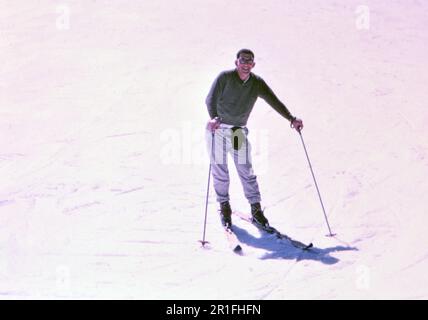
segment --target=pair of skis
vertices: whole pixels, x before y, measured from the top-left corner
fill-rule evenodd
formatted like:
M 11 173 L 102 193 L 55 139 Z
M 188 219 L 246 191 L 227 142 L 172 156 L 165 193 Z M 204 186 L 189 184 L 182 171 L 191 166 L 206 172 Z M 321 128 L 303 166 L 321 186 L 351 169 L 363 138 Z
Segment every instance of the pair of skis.
M 292 238 L 287 235 L 280 232 L 273 227 L 269 226 L 264 226 L 257 223 L 254 220 L 250 215 L 240 212 L 235 211 L 233 214 L 245 221 L 249 222 L 255 226 L 260 230 L 270 234 L 274 234 L 278 239 L 286 240 L 293 246 L 299 249 L 306 251 L 310 250 L 313 246 L 313 243 L 305 244 Z M 242 247 L 236 235 L 233 231 L 232 227 L 229 226 L 224 229 L 230 246 L 233 252 L 242 255 L 243 253 Z

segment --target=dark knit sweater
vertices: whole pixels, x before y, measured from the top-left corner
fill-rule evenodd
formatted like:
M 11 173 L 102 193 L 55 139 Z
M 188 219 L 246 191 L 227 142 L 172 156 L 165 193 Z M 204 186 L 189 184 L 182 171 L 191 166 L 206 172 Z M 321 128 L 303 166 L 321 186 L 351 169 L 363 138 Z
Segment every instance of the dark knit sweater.
M 219 117 L 222 123 L 237 126 L 245 126 L 256 101 L 259 96 L 263 99 L 274 109 L 284 117 L 291 121 L 293 117 L 284 104 L 279 100 L 271 89 L 262 78 L 252 73 L 249 78 L 245 82 L 240 79 L 236 69 L 223 72 L 216 78 L 206 99 L 206 103 L 211 119 L 215 117 Z

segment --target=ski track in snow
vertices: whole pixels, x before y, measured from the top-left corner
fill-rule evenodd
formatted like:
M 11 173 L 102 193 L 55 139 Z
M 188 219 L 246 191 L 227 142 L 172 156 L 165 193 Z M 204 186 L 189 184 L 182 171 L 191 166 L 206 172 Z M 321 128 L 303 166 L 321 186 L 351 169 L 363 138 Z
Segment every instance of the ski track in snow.
M 419 244 L 427 242 L 425 196 L 428 189 L 428 144 L 426 138 L 427 66 L 427 3 L 420 1 L 367 1 L 371 24 L 368 30 L 356 28 L 358 1 L 267 1 L 244 6 L 237 2 L 220 1 L 201 4 L 195 0 L 177 1 L 112 2 L 107 0 L 90 3 L 78 0 L 70 4 L 69 28 L 61 29 L 56 1 L 45 0 L 36 2 L 0 4 L 0 55 L 2 59 L 0 88 L 0 299 L 328 299 L 357 298 L 427 299 L 428 282 L 421 276 L 427 268 L 428 250 Z M 208 250 L 200 248 L 208 165 L 203 132 L 207 116 L 204 99 L 215 76 L 221 71 L 233 68 L 234 53 L 242 47 L 254 48 L 257 65 L 253 72 L 262 76 L 292 111 L 306 122 L 303 134 L 335 237 L 326 237 L 326 226 L 306 159 L 297 134 L 262 100 L 258 100 L 248 124 L 253 145 L 253 158 L 267 215 L 273 227 L 303 242 L 314 242 L 313 252 L 303 252 L 234 218 L 236 233 L 246 255 L 233 255 L 222 232 L 212 188 L 207 225 Z M 232 167 L 230 192 L 233 209 L 245 212 L 249 209 L 237 176 Z M 237 21 L 236 14 L 252 17 Z

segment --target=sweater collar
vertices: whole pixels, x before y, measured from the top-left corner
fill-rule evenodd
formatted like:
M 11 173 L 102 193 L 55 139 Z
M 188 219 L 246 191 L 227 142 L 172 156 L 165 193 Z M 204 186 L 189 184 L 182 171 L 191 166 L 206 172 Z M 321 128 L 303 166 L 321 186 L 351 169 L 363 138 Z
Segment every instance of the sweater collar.
M 252 77 L 252 73 L 251 71 L 247 79 L 246 80 L 242 80 L 239 75 L 237 69 L 235 69 L 235 74 L 237 78 L 242 84 L 246 84 L 250 79 Z

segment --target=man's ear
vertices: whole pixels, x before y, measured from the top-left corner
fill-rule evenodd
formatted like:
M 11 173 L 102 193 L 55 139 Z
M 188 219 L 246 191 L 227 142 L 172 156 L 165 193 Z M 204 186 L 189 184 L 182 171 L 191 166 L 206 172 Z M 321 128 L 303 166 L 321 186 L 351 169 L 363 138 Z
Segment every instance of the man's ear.
M 235 60 L 235 65 L 238 66 L 238 60 Z
M 253 62 L 252 68 L 254 68 L 256 64 L 257 63 Z

